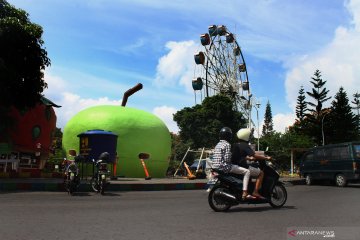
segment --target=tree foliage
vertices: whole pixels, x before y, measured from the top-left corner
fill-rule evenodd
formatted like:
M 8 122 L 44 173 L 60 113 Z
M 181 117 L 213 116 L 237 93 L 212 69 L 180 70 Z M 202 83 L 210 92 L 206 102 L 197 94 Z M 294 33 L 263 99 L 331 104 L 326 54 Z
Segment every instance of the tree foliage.
M 48 86 L 44 80 L 44 68 L 50 65 L 50 60 L 47 56 L 46 50 L 42 47 L 44 43 L 42 39 L 42 27 L 34 23 L 30 22 L 28 15 L 24 10 L 18 9 L 11 5 L 6 0 L 0 0 L 0 105 L 4 108 L 14 106 L 21 109 L 27 107 L 32 107 L 40 100 L 43 90 Z
M 191 147 L 186 143 L 184 143 L 180 136 L 176 134 L 172 133 L 171 134 L 172 145 L 171 148 L 171 154 L 168 168 L 167 173 L 167 175 L 173 175 L 178 167 L 179 167 L 181 160 L 189 147 Z M 193 157 L 191 156 L 188 155 L 191 155 L 192 154 L 188 154 L 187 158 L 188 156 Z
M 309 81 L 312 83 L 313 87 L 311 92 L 307 92 L 307 93 L 315 102 L 316 103 L 311 102 L 307 102 L 307 104 L 313 107 L 312 110 L 310 107 L 309 111 L 311 112 L 310 116 L 315 118 L 318 119 L 321 117 L 321 112 L 323 108 L 323 103 L 330 99 L 332 97 L 327 97 L 329 90 L 328 90 L 323 86 L 325 85 L 327 81 L 322 80 L 321 76 L 321 72 L 317 69 L 314 74 L 314 77 L 312 77 L 312 81 Z
M 328 122 L 330 126 L 328 130 L 329 131 L 328 135 L 330 139 L 326 143 L 338 143 L 342 142 L 351 141 L 357 138 L 358 134 L 357 118 L 353 113 L 346 93 L 343 87 L 340 88 L 336 95 L 331 107 L 331 111 L 329 115 L 329 120 Z
M 354 99 L 350 102 L 353 103 L 355 106 L 352 108 L 354 109 L 358 110 L 357 111 L 358 116 L 359 115 L 360 103 L 360 95 L 357 91 L 357 93 L 353 94 Z
M 356 110 L 357 116 L 356 114 L 357 122 L 357 126 L 359 130 L 360 128 L 360 95 L 357 91 L 357 93 L 353 94 L 353 98 L 354 97 L 353 101 L 350 102 L 355 105 L 353 106 L 355 107 L 351 107 Z
M 272 114 L 270 102 L 268 101 L 266 105 L 265 113 L 264 118 L 264 123 L 262 131 L 262 135 L 264 136 L 271 135 L 273 132 L 273 125 Z
M 223 95 L 216 95 L 214 96 L 205 98 L 202 104 L 195 105 L 194 107 L 187 107 L 174 114 L 174 120 L 177 124 L 180 130 L 179 134 L 182 140 L 187 144 L 193 148 L 200 148 L 204 147 L 213 148 L 218 141 L 218 135 L 221 128 L 225 126 L 231 128 L 234 132 L 245 126 L 245 120 L 240 112 L 235 111 L 231 99 Z
M 305 115 L 307 111 L 307 107 L 306 98 L 303 86 L 301 86 L 299 92 L 299 94 L 297 98 L 296 113 L 296 115 L 299 120 L 299 121 L 303 121 L 305 117 Z
M 323 104 L 331 98 L 326 95 L 330 92 L 326 89 L 325 85 L 327 81 L 324 81 L 321 77 L 321 73 L 318 69 L 314 72 L 314 76 L 310 79 L 312 79 L 311 83 L 313 87 L 311 92 L 307 92 L 308 96 L 312 98 L 314 102 L 306 102 L 309 106 L 307 115 L 305 114 L 306 118 L 299 124 L 302 126 L 302 131 L 313 139 L 317 143 L 315 144 L 321 145 L 323 141 L 322 138 L 323 122 L 326 115 L 329 109 L 323 108 Z M 306 126 L 306 128 L 303 127 Z
M 263 136 L 260 140 L 261 149 L 265 150 L 268 149 L 267 154 L 273 157 L 282 170 L 289 170 L 290 166 L 291 150 L 294 149 L 305 149 L 313 147 L 314 143 L 310 137 L 305 135 L 300 134 L 290 129 L 284 133 L 274 132 L 270 135 Z M 295 152 L 296 156 L 295 157 L 295 164 L 298 165 L 302 154 L 301 152 Z

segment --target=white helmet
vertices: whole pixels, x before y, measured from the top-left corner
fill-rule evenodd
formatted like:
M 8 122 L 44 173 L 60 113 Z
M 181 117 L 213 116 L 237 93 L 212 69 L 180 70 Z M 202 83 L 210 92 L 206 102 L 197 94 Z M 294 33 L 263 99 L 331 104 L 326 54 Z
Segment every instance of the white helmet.
M 246 128 L 243 128 L 239 130 L 236 135 L 237 135 L 237 138 L 244 141 L 248 142 L 250 138 L 252 131 L 250 129 Z

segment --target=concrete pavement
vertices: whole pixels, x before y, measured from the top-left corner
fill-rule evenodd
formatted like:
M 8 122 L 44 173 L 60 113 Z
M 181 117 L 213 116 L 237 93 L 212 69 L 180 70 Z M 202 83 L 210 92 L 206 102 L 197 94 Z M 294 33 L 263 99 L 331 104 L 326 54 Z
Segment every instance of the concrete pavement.
M 198 179 L 190 180 L 186 178 L 155 178 L 150 180 L 146 180 L 142 178 L 119 178 L 116 180 L 111 180 L 107 191 L 155 191 L 178 190 L 184 190 L 207 189 L 207 179 Z M 0 180 L 0 192 L 15 191 L 64 191 L 63 180 L 60 178 L 4 178 Z M 285 177 L 280 179 L 286 183 L 295 184 L 303 184 L 303 179 L 296 177 Z M 83 179 L 78 192 L 87 191 L 92 191 L 88 180 Z

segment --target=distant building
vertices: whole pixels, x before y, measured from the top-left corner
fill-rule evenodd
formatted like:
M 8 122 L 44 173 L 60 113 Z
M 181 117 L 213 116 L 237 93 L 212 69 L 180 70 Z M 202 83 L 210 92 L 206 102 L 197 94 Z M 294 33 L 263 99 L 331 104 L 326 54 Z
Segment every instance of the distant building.
M 42 97 L 40 102 L 33 108 L 26 110 L 19 110 L 13 107 L 10 112 L 10 116 L 13 120 L 9 126 L 1 126 L 5 129 L 0 137 L 0 172 L 21 171 L 30 171 L 34 169 L 42 169 L 45 165 L 46 162 L 53 147 L 53 139 L 56 128 L 56 115 L 53 107 L 61 107 L 44 97 Z

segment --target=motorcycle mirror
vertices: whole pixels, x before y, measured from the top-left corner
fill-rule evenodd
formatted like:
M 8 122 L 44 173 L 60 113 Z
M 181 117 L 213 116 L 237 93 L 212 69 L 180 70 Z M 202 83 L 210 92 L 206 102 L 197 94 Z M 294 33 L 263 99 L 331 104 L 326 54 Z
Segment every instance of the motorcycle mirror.
M 69 150 L 69 155 L 73 157 L 77 156 L 76 155 L 76 150 L 72 149 Z
M 141 159 L 145 160 L 150 158 L 150 154 L 146 153 L 139 153 L 138 158 Z

